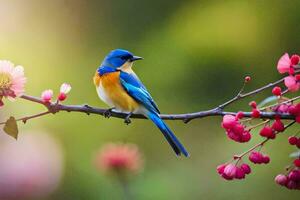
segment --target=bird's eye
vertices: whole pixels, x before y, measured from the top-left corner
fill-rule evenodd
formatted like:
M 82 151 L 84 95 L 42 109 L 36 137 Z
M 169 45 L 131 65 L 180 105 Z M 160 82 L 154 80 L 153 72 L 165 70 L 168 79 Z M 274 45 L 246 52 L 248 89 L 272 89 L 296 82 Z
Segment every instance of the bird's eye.
M 123 60 L 127 60 L 131 58 L 131 56 L 129 55 L 126 55 L 119 57 Z

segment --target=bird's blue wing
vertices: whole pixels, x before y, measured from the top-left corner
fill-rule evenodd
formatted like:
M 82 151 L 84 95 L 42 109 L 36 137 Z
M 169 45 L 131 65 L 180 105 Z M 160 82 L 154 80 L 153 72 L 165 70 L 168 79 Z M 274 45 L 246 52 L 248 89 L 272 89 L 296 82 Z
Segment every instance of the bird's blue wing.
M 128 94 L 143 105 L 149 110 L 156 113 L 160 113 L 158 107 L 149 93 L 145 87 L 138 78 L 135 74 L 131 74 L 121 71 L 120 74 L 120 80 L 121 84 Z

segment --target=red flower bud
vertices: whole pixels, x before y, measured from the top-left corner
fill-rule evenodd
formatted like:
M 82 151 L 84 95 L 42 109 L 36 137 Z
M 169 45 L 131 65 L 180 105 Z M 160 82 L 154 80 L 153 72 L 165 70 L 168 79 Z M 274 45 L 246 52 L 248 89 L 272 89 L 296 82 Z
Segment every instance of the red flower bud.
M 298 103 L 297 105 L 293 105 L 289 106 L 288 111 L 290 114 L 296 116 L 300 114 L 300 107 Z
M 268 164 L 270 161 L 270 157 L 268 156 L 263 156 L 263 160 L 262 158 L 264 164 Z
M 298 138 L 294 136 L 290 136 L 288 139 L 290 145 L 296 145 L 298 141 Z
M 261 129 L 260 134 L 262 137 L 270 138 L 273 138 L 274 136 L 274 132 L 272 128 L 268 126 L 265 126 Z
M 294 164 L 295 166 L 300 168 L 300 158 L 294 160 Z
M 299 62 L 299 56 L 297 55 L 292 55 L 290 59 L 291 65 L 297 65 Z
M 250 76 L 246 76 L 245 79 L 246 84 L 247 82 L 251 81 L 251 77 Z
M 249 156 L 249 160 L 255 164 L 261 164 L 263 161 L 263 155 L 259 152 L 253 151 Z
M 281 96 L 281 93 L 282 91 L 280 87 L 277 86 L 272 89 L 272 93 L 276 96 Z
M 218 166 L 217 167 L 217 171 L 220 175 L 224 173 L 224 170 L 226 166 L 226 164 L 222 164 Z
M 296 189 L 297 187 L 297 183 L 295 181 L 289 180 L 287 183 L 286 187 L 289 189 Z
M 298 170 L 292 170 L 289 174 L 288 176 L 289 180 L 295 181 L 296 182 L 300 181 L 300 171 Z
M 254 118 L 259 118 L 260 116 L 260 111 L 258 109 L 254 108 L 252 111 L 251 116 Z
M 255 101 L 251 101 L 249 104 L 249 106 L 253 107 L 251 108 L 256 108 L 257 107 L 257 103 Z
M 235 177 L 237 179 L 244 179 L 245 177 L 245 173 L 241 168 L 237 167 Z
M 251 135 L 249 131 L 245 131 L 242 135 L 241 140 L 241 142 L 246 142 L 250 141 L 251 137 Z
M 241 111 L 239 111 L 236 115 L 237 120 L 238 119 L 242 119 L 244 117 L 244 113 Z
M 245 164 L 243 164 L 240 166 L 241 168 L 245 173 L 246 174 L 250 174 L 251 173 L 251 169 L 249 165 L 244 163 Z
M 274 123 L 273 122 L 272 127 L 275 131 L 280 132 L 284 131 L 285 129 L 284 125 L 280 119 L 276 119 Z
M 67 97 L 68 96 L 64 93 L 60 93 L 58 97 L 59 102 L 60 101 L 64 101 Z
M 289 70 L 289 75 L 294 75 L 295 73 L 295 69 L 292 67 L 290 67 Z

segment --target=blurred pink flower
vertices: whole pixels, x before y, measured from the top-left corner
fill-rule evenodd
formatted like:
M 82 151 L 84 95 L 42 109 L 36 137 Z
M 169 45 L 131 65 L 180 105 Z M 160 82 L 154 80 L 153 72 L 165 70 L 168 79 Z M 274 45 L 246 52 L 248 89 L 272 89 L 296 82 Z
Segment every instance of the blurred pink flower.
M 17 142 L 6 136 L 5 135 L 1 136 L 0 143 L 1 141 L 0 150 L 0 164 L 1 168 L 0 173 L 0 199 L 10 200 L 41 199 L 47 196 L 55 190 L 59 184 L 63 173 L 63 155 L 61 147 L 52 136 L 41 132 L 34 133 L 22 133 L 19 137 Z
M 290 59 L 288 52 L 287 54 L 286 52 L 279 60 L 277 66 L 278 71 L 282 74 L 283 73 L 287 73 L 294 74 L 294 69 L 293 67 L 298 64 L 299 64 L 299 56 L 297 55 L 292 55 Z
M 42 100 L 46 103 L 49 103 L 51 100 L 53 96 L 53 91 L 49 89 L 44 91 L 43 91 L 41 95 Z
M 288 90 L 293 92 L 298 91 L 300 87 L 300 83 L 298 81 L 295 76 L 289 76 L 284 78 L 284 82 L 285 86 L 289 89 Z
M 4 60 L 0 60 L 0 106 L 2 106 L 3 105 L 2 98 L 5 97 L 9 98 L 11 100 L 15 100 L 13 99 L 22 95 L 24 91 L 24 87 L 26 82 L 26 79 L 24 75 L 24 70 L 22 66 L 18 66 L 14 67 L 14 64 L 9 61 Z
M 279 73 L 285 73 L 289 72 L 291 65 L 290 57 L 289 57 L 288 53 L 285 53 L 279 60 L 277 66 L 277 70 L 278 68 Z
M 96 167 L 101 170 L 113 172 L 137 172 L 141 170 L 143 162 L 142 163 L 141 155 L 139 151 L 137 146 L 133 144 L 123 144 L 119 143 L 115 144 L 112 143 L 104 145 L 96 155 L 95 162 Z

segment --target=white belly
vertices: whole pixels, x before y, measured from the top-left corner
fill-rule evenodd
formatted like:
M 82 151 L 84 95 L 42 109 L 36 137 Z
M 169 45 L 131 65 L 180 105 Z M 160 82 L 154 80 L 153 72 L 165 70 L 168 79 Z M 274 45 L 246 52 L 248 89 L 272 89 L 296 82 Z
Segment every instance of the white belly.
M 111 107 L 115 107 L 115 106 L 112 101 L 106 93 L 106 92 L 101 83 L 101 81 L 99 85 L 97 88 L 96 87 L 98 95 L 103 102 L 104 102 Z

